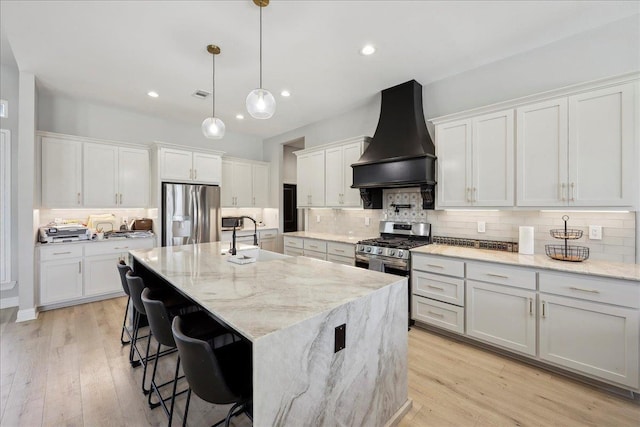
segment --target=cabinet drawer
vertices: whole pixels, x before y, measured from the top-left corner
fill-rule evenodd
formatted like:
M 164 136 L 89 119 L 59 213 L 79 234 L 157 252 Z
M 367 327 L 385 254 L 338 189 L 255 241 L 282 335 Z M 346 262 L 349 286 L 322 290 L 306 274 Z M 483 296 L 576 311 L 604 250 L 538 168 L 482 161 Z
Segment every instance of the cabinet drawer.
M 268 230 L 270 231 L 264 230 L 266 231 L 259 231 L 259 237 L 261 240 L 264 239 L 268 239 L 277 237 L 278 233 L 277 230 Z
M 355 258 L 331 254 L 327 254 L 327 260 L 335 263 L 353 266 L 355 265 Z
M 532 270 L 522 269 L 514 267 L 492 264 L 477 263 L 467 262 L 467 278 L 475 280 L 494 283 L 526 289 L 536 290 L 536 272 Z
M 345 257 L 349 257 L 353 258 L 355 255 L 355 247 L 353 244 L 349 244 L 332 242 L 327 242 L 327 253 L 339 256 Z
M 290 256 L 303 256 L 304 254 L 303 250 L 301 249 L 286 247 L 284 249 L 284 254 Z
M 325 252 L 321 252 L 310 250 L 305 249 L 302 254 L 307 257 L 312 258 L 323 260 L 327 260 L 327 256 Z
M 83 255 L 83 246 L 85 245 L 79 244 L 69 245 L 40 247 L 40 261 L 46 261 L 60 259 L 80 257 L 84 256 Z M 55 243 L 52 245 L 56 245 Z
M 297 238 L 284 236 L 284 245 L 285 247 L 302 249 L 303 247 L 303 239 L 301 238 Z
M 464 333 L 464 308 L 443 303 L 414 295 L 412 298 L 412 319 L 436 326 L 445 329 L 458 333 Z
M 453 278 L 414 270 L 411 277 L 412 287 L 412 293 L 417 295 L 460 306 L 464 306 L 464 279 Z
M 327 251 L 327 242 L 325 241 L 310 239 L 305 239 L 304 242 L 304 249 L 307 250 L 326 253 Z
M 621 280 L 600 278 L 591 276 L 544 272 L 539 272 L 540 292 L 565 296 L 586 300 L 611 304 L 634 308 L 640 308 L 640 283 Z
M 464 277 L 464 262 L 441 257 L 431 256 L 412 253 L 411 257 L 412 267 L 414 269 L 433 273 L 449 275 L 449 276 Z
M 119 240 L 88 243 L 85 247 L 84 254 L 87 256 L 107 254 L 114 254 L 126 252 L 130 250 L 150 248 L 154 247 L 153 239 L 127 239 L 125 240 Z

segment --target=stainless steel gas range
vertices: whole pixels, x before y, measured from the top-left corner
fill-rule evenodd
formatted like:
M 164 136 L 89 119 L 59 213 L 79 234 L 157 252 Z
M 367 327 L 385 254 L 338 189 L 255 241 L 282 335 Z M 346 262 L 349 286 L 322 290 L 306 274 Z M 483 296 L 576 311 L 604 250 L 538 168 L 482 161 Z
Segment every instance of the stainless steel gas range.
M 405 222 L 381 221 L 379 225 L 380 237 L 357 242 L 355 254 L 356 258 L 356 266 L 369 269 L 407 277 L 410 279 L 411 265 L 410 249 L 432 243 L 431 224 L 418 222 L 411 223 Z M 409 283 L 408 289 L 409 301 L 409 319 L 411 319 L 411 292 Z

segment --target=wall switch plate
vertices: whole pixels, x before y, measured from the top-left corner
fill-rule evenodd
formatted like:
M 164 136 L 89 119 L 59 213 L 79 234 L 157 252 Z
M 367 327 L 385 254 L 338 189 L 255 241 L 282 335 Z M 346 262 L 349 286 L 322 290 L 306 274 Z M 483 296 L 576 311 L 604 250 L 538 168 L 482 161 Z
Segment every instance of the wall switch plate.
M 365 217 L 365 226 L 370 226 L 370 217 Z
M 478 221 L 477 224 L 477 232 L 480 233 L 485 233 L 486 231 L 486 225 L 485 221 Z
M 593 225 L 589 225 L 589 239 L 592 240 L 602 240 L 602 226 Z
M 335 327 L 335 332 L 334 353 L 336 353 L 341 350 L 345 348 L 346 344 L 346 324 L 342 324 L 342 325 Z
M 320 215 L 317 215 L 316 218 L 316 222 L 319 223 L 320 223 Z

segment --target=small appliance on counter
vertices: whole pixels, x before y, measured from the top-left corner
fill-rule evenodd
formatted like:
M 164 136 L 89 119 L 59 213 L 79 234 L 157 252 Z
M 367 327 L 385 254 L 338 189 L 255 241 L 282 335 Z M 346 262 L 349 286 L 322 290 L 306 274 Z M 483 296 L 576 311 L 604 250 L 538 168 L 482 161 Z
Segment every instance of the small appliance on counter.
M 129 226 L 129 230 L 136 231 L 148 231 L 153 229 L 153 220 L 148 218 L 143 218 L 139 219 L 135 219 L 130 222 Z
M 60 225 L 40 227 L 38 235 L 40 243 L 57 243 L 90 240 L 91 236 L 91 233 L 89 228 L 80 224 L 67 224 L 65 225 Z

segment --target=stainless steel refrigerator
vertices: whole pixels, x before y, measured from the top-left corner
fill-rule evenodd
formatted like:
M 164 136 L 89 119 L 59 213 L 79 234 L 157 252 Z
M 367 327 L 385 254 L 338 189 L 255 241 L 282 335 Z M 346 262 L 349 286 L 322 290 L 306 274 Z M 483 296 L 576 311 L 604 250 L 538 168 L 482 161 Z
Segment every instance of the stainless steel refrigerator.
M 162 246 L 173 246 L 199 243 L 214 242 L 220 240 L 221 219 L 220 202 L 220 187 L 213 185 L 203 185 L 168 183 L 162 183 Z

